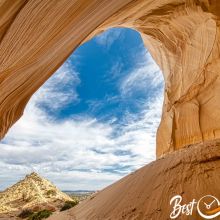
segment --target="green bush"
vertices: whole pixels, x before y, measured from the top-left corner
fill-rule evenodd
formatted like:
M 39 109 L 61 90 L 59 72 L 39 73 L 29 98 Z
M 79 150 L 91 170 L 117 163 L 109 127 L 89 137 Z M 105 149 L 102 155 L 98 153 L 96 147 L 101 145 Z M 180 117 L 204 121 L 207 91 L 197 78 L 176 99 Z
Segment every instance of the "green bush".
M 79 201 L 77 200 L 73 200 L 75 201 L 66 201 L 63 206 L 60 210 L 60 211 L 64 211 L 69 209 L 73 207 L 79 203 Z
M 33 215 L 33 211 L 32 211 L 28 209 L 26 209 L 22 210 L 22 211 L 18 216 L 18 217 L 23 219 L 28 217 L 32 215 Z
M 48 190 L 46 194 L 48 196 L 55 196 L 56 195 L 56 191 L 54 190 Z
M 28 218 L 28 220 L 39 220 L 47 218 L 52 214 L 52 212 L 48 210 L 43 210 L 41 211 L 40 211 L 36 213 L 35 213 Z

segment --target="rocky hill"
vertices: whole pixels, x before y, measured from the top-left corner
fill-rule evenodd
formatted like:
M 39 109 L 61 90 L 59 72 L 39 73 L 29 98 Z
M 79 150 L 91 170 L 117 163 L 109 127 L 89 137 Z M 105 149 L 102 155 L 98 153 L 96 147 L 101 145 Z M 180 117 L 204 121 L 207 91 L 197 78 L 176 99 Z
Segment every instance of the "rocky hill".
M 0 213 L 5 213 L 17 211 L 28 208 L 36 208 L 40 205 L 48 205 L 46 206 L 52 205 L 56 206 L 68 200 L 72 200 L 68 195 L 62 192 L 54 185 L 49 181 L 37 174 L 34 172 L 28 175 L 22 180 L 0 193 Z

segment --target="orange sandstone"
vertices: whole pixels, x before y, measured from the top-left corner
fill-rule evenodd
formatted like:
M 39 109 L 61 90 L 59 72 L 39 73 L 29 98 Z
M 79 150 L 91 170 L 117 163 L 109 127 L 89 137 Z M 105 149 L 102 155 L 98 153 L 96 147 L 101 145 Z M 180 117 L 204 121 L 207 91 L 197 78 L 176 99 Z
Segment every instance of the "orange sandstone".
M 144 43 L 163 72 L 165 84 L 163 109 L 161 121 L 157 134 L 157 157 L 162 158 L 130 175 L 101 192 L 93 199 L 82 204 L 70 211 L 52 219 L 115 219 L 160 219 L 164 220 L 169 219 L 170 208 L 169 203 L 170 196 L 181 193 L 185 195 L 185 200 L 200 196 L 206 193 L 215 193 L 220 199 L 219 190 L 219 144 L 215 143 L 220 136 L 220 33 L 220 1 L 216 0 L 61 0 L 0 0 L 0 138 L 4 137 L 8 130 L 21 116 L 28 101 L 37 90 L 56 70 L 78 46 L 106 29 L 113 27 L 126 27 L 136 29 L 141 35 Z M 207 142 L 210 144 L 197 144 Z
M 165 83 L 163 114 L 157 134 L 157 157 L 188 145 L 214 139 L 220 138 L 220 89 L 219 70 L 220 66 L 219 57 L 219 27 L 220 3 L 216 0 L 211 1 L 205 0 L 96 0 L 47 0 L 41 1 L 37 0 L 18 0 L 14 1 L 0 0 L 0 7 L 0 135 L 2 139 L 10 127 L 20 118 L 27 103 L 32 95 L 55 71 L 79 45 L 101 32 L 111 27 L 126 27 L 135 29 L 139 31 L 147 48 L 151 53 L 163 72 Z

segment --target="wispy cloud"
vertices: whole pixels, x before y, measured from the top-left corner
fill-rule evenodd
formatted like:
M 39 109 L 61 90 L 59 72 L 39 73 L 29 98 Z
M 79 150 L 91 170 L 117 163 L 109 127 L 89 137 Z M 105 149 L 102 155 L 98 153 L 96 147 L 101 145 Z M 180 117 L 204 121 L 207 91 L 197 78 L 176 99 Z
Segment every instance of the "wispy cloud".
M 54 76 L 50 78 L 34 97 L 32 101 L 32 103 L 43 106 L 43 107 L 54 110 L 57 110 L 70 103 L 78 103 L 80 100 L 76 91 L 77 87 L 80 83 L 79 73 L 75 71 L 74 67 L 71 63 L 70 61 L 66 61 L 65 64 L 60 67 Z
M 109 49 L 114 42 L 120 37 L 121 33 L 121 29 L 120 28 L 114 29 L 116 28 L 111 28 L 113 29 L 110 29 L 101 34 L 96 37 L 95 36 L 95 41 L 102 46 L 103 46 L 107 49 Z
M 147 54 L 146 51 L 144 51 L 141 59 L 142 61 L 138 63 L 137 67 L 133 69 L 130 73 L 123 78 L 121 84 L 120 83 L 120 88 L 122 95 L 124 95 L 129 96 L 138 91 L 148 93 L 163 88 L 163 79 L 162 74 L 159 68 L 155 63 L 148 52 Z
M 123 78 L 119 86 L 121 92 L 121 96 L 129 96 L 135 89 L 147 92 L 154 91 L 146 102 L 141 103 L 142 108 L 138 114 L 133 114 L 129 112 L 125 112 L 123 119 L 119 124 L 115 119 L 105 122 L 101 122 L 94 118 L 84 116 L 80 116 L 59 121 L 53 119 L 48 113 L 47 108 L 57 110 L 71 102 L 78 102 L 79 98 L 76 90 L 77 86 L 80 82 L 79 76 L 70 63 L 66 63 L 57 72 L 33 97 L 29 103 L 22 118 L 15 124 L 6 137 L 0 144 L 1 153 L 0 156 L 0 168 L 1 172 L 0 177 L 0 189 L 4 188 L 9 184 L 17 181 L 23 175 L 34 170 L 50 179 L 63 189 L 99 189 L 117 180 L 128 173 L 146 164 L 155 159 L 155 134 L 159 123 L 161 112 L 163 95 L 162 76 L 152 58 L 147 54 L 142 61 L 137 64 L 130 72 L 127 76 Z

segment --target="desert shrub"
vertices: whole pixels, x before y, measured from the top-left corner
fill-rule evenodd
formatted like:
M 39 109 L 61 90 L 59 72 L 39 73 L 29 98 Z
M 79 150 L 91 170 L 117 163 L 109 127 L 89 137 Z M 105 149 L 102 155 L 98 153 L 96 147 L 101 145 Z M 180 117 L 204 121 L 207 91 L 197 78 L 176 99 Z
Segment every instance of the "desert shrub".
M 22 210 L 20 214 L 19 213 L 18 217 L 23 219 L 28 217 L 32 215 L 33 215 L 33 211 L 32 211 L 28 209 L 23 209 L 25 210 Z
M 63 206 L 60 210 L 60 211 L 64 211 L 69 209 L 73 207 L 79 203 L 79 201 L 77 200 L 73 200 L 75 201 L 66 201 Z
M 48 210 L 44 210 L 40 211 L 31 215 L 28 219 L 29 220 L 39 220 L 47 218 L 52 214 L 52 212 Z
M 47 196 L 51 196 L 49 195 L 55 196 L 56 195 L 56 191 L 54 190 L 48 190 L 46 193 Z

